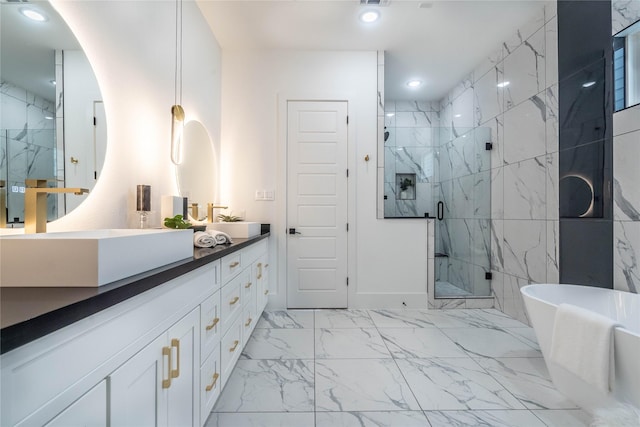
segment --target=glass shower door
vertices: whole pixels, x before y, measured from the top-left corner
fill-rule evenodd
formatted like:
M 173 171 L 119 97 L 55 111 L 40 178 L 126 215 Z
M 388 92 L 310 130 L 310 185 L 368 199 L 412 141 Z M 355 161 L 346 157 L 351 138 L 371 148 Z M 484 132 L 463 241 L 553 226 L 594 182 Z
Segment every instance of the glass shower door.
M 435 298 L 457 298 L 490 296 L 491 290 L 490 284 L 491 258 L 490 248 L 491 230 L 491 129 L 483 127 L 471 129 L 456 129 L 455 135 L 450 129 L 440 131 L 440 143 L 436 163 L 435 203 L 437 216 L 435 227 Z

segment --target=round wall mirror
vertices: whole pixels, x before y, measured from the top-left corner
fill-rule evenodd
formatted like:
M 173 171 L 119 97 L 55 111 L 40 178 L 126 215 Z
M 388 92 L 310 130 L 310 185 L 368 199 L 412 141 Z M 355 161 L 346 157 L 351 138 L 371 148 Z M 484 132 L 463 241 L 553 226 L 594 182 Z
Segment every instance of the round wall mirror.
M 1 17 L 0 93 L 2 105 L 0 117 L 0 220 L 0 227 L 21 228 L 24 221 L 24 196 L 27 179 L 49 180 L 48 187 L 85 188 L 91 191 L 100 175 L 106 149 L 106 120 L 99 86 L 88 60 L 70 29 L 48 1 L 36 1 L 26 2 L 3 2 Z M 49 194 L 47 204 L 47 221 L 53 221 L 71 211 L 86 199 L 86 195 L 64 194 Z
M 194 203 L 198 203 L 198 213 L 196 218 L 191 208 L 189 213 L 197 220 L 207 219 L 207 204 L 216 201 L 216 188 L 217 184 L 216 173 L 216 157 L 212 142 L 206 129 L 199 121 L 190 121 L 185 124 L 181 148 L 182 154 L 181 162 L 177 167 L 177 177 L 179 189 L 182 197 L 188 197 L 189 207 Z

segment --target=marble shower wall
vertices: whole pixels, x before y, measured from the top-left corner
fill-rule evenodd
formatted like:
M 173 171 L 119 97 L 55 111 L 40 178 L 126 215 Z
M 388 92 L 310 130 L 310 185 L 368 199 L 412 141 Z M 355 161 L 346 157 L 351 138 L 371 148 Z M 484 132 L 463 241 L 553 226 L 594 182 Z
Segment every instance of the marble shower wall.
M 435 217 L 435 206 L 433 200 L 433 195 L 436 172 L 435 160 L 438 136 L 439 116 L 439 104 L 435 102 L 407 101 L 391 101 L 385 101 L 384 108 L 385 115 L 384 122 L 384 217 L 424 217 L 425 213 Z M 402 192 L 397 183 L 399 178 L 398 174 L 403 174 L 402 178 L 408 177 L 412 181 L 415 176 L 415 186 L 413 190 Z
M 0 130 L 0 179 L 5 180 L 7 184 L 7 200 L 8 210 L 7 221 L 12 222 L 14 218 L 24 221 L 24 190 L 26 178 L 52 178 L 56 176 L 55 160 L 56 152 L 55 123 L 55 105 L 53 101 L 47 100 L 9 82 L 1 81 L 0 86 L 1 117 Z M 49 218 L 57 218 L 57 202 L 55 196 L 50 196 L 48 200 L 48 212 Z
M 640 293 L 640 170 L 637 163 L 640 158 L 640 105 L 613 113 L 613 135 L 613 159 L 614 237 L 613 245 L 614 253 L 614 288 L 619 290 Z M 640 19 L 640 2 L 636 0 L 612 0 L 612 35 L 620 31 Z
M 492 272 L 491 291 L 495 298 L 495 307 L 515 318 L 528 322 L 519 288 L 529 283 L 558 283 L 558 234 L 559 226 L 557 185 L 558 181 L 557 20 L 555 2 L 541 2 L 538 13 L 484 60 L 442 100 L 440 110 L 441 123 L 445 136 L 453 140 L 469 128 L 489 128 L 493 144 L 490 166 L 477 162 L 472 169 L 480 176 L 483 172 L 491 181 L 490 229 L 491 267 Z

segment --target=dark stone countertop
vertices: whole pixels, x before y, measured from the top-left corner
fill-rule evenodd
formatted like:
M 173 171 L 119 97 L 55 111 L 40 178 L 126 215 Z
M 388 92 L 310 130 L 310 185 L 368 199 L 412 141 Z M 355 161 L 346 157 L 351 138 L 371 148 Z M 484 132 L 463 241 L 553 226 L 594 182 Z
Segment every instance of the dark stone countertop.
M 46 288 L 28 287 L 16 288 L 6 287 L 0 289 L 0 354 L 3 354 L 55 331 L 151 289 L 268 237 L 270 233 L 264 230 L 262 235 L 248 239 L 233 239 L 235 243 L 208 248 L 195 248 L 193 257 L 98 287 L 66 287 Z

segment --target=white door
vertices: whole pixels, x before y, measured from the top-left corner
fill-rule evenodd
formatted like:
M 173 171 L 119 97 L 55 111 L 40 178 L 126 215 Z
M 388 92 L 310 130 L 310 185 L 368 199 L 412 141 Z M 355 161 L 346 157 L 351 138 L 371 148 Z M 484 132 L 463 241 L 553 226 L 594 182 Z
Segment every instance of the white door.
M 347 308 L 347 243 L 348 216 L 347 197 L 348 180 L 347 161 L 348 146 L 347 133 L 347 102 L 320 102 L 288 101 L 287 166 L 287 302 L 288 308 Z

